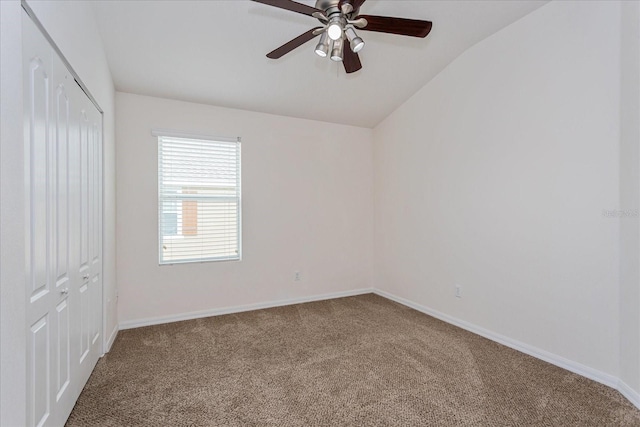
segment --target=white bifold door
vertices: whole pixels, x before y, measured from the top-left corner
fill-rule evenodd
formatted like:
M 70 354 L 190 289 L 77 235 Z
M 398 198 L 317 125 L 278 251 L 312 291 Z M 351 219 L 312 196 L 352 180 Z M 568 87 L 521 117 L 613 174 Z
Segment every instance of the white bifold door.
M 55 51 L 29 17 L 23 12 L 23 46 L 25 153 L 25 211 L 28 216 L 26 277 L 28 361 L 27 377 L 28 421 L 30 426 L 55 426 L 64 424 L 102 352 L 102 205 L 102 115 L 80 87 Z

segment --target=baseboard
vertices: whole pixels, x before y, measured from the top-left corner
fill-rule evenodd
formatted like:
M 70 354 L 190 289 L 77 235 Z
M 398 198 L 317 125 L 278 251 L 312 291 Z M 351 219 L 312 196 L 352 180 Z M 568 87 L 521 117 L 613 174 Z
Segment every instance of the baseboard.
M 118 325 L 116 325 L 113 330 L 108 339 L 106 343 L 105 353 L 109 352 L 117 336 L 119 329 Z
M 640 409 L 640 393 L 636 391 L 626 384 L 624 381 L 620 380 L 617 388 L 620 393 L 639 409 Z
M 374 288 L 365 288 L 361 289 L 331 293 L 283 300 L 229 307 L 198 311 L 173 315 L 126 321 L 119 323 L 120 330 L 161 324 L 194 319 L 256 310 L 297 304 L 338 298 L 365 294 L 374 292 Z
M 600 371 L 552 353 L 499 334 L 440 312 L 431 308 L 415 303 L 406 299 L 381 290 L 375 289 L 374 293 L 431 316 L 511 348 L 542 360 L 577 374 L 619 390 L 624 394 L 618 387 L 620 382 L 618 378 L 612 375 L 604 373 Z

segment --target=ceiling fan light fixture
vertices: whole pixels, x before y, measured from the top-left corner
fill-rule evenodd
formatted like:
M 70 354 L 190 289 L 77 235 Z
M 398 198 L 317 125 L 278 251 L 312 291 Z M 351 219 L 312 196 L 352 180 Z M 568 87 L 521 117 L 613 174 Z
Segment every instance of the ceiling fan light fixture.
M 333 44 L 331 54 L 331 60 L 338 62 L 342 61 L 343 59 L 344 47 L 344 42 L 342 38 L 339 39 L 334 41 Z
M 328 55 L 329 51 L 329 37 L 326 31 L 322 33 L 320 40 L 315 49 L 315 53 L 319 56 L 324 58 Z
M 338 23 L 333 23 L 328 26 L 327 31 L 328 34 L 331 39 L 335 41 L 336 40 L 340 39 L 342 36 L 342 29 Z
M 350 43 L 351 50 L 355 53 L 358 53 L 363 48 L 365 44 L 363 39 L 358 36 L 353 27 L 346 27 L 345 33 Z
M 358 53 L 363 48 L 365 44 L 363 40 L 359 37 L 353 39 L 350 43 L 351 48 L 354 53 Z
M 334 15 L 330 20 L 326 31 L 330 38 L 335 41 L 341 39 L 343 36 L 343 30 L 345 23 L 340 16 Z

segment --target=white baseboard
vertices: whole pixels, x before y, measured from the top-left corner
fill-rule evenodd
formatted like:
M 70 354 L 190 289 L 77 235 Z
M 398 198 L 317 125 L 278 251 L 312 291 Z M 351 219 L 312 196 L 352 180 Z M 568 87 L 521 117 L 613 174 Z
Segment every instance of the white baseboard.
M 118 325 L 116 325 L 113 330 L 108 339 L 106 343 L 105 353 L 109 352 L 117 336 L 119 329 Z
M 618 383 L 617 390 L 626 398 L 640 410 L 640 393 L 634 390 L 624 382 L 621 379 Z
M 194 319 L 256 310 L 284 306 L 302 303 L 325 300 L 371 293 L 375 292 L 373 288 L 364 288 L 355 290 L 338 292 L 276 301 L 213 309 L 198 311 L 180 314 L 142 319 L 138 319 L 122 322 L 118 325 L 121 330 L 154 325 Z
M 600 371 L 552 353 L 499 334 L 440 312 L 431 308 L 415 303 L 406 299 L 381 290 L 375 289 L 374 293 L 446 322 L 521 352 L 537 358 L 562 368 L 613 388 L 617 389 L 620 381 L 617 377 Z

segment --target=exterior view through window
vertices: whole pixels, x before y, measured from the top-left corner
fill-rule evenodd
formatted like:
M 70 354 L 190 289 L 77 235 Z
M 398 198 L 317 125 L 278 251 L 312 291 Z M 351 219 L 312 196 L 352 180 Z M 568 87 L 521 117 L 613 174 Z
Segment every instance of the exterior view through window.
M 241 236 L 240 143 L 239 139 L 201 137 L 197 138 L 172 136 L 153 132 L 158 138 L 158 161 L 159 259 L 160 264 L 229 260 L 239 260 L 241 256 Z

